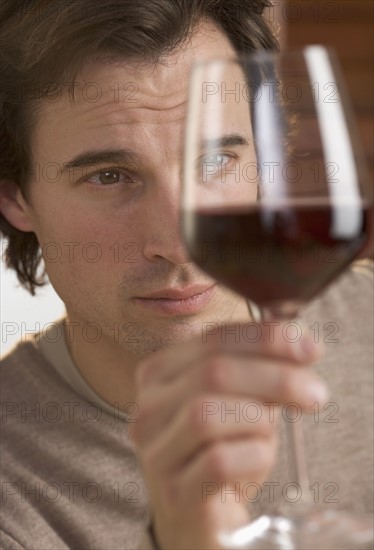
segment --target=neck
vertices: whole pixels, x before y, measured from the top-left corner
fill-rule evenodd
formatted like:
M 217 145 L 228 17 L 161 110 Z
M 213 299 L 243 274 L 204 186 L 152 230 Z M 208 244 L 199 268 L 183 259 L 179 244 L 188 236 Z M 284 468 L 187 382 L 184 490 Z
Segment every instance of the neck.
M 73 360 L 82 377 L 98 396 L 115 408 L 119 407 L 122 410 L 126 410 L 128 405 L 136 400 L 134 375 L 138 359 L 117 344 L 113 344 L 113 338 L 106 338 L 104 334 L 95 342 L 93 336 L 90 342 L 81 330 L 75 330 L 73 339 L 69 333 L 71 327 L 85 326 L 68 314 L 64 328 L 67 345 Z
M 138 399 L 135 384 L 135 371 L 140 359 L 136 357 L 128 350 L 113 342 L 113 337 L 101 335 L 97 342 L 92 341 L 95 337 L 90 335 L 91 341 L 84 335 L 82 330 L 75 330 L 73 339 L 69 333 L 71 327 L 81 327 L 86 325 L 80 322 L 68 313 L 64 328 L 67 345 L 73 360 L 81 375 L 96 394 L 110 405 L 125 410 Z M 238 305 L 229 322 L 247 322 L 251 319 L 245 299 L 239 301 Z

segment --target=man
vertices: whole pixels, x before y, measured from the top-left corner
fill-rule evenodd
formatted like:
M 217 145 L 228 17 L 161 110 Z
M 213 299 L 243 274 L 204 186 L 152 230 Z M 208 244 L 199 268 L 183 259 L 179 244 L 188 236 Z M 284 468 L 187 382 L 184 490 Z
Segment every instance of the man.
M 260 338 L 223 338 L 234 325 L 251 322 L 244 300 L 206 276 L 190 262 L 180 241 L 178 219 L 188 74 L 195 59 L 231 58 L 236 52 L 277 46 L 260 15 L 268 2 L 223 0 L 119 0 L 97 5 L 90 0 L 56 2 L 48 12 L 46 1 L 27 2 L 4 2 L 1 68 L 4 82 L 1 133 L 1 208 L 3 233 L 9 237 L 8 264 L 17 271 L 20 281 L 33 292 L 37 283 L 38 249 L 42 251 L 48 277 L 66 306 L 66 319 L 17 347 L 2 364 L 3 406 L 3 479 L 2 548 L 129 548 L 197 549 L 219 548 L 219 531 L 237 529 L 261 512 L 296 500 L 283 491 L 289 481 L 284 449 L 277 450 L 278 418 L 292 402 L 301 411 L 314 413 L 308 426 L 314 437 L 307 448 L 311 460 L 311 492 L 319 502 L 338 502 L 357 511 L 370 511 L 369 478 L 372 467 L 370 449 L 370 326 L 372 269 L 364 265 L 349 274 L 305 312 L 306 328 L 298 338 L 285 336 L 290 327 L 280 324 L 260 325 Z M 320 341 L 331 339 L 317 375 L 308 367 L 322 356 Z M 241 413 L 253 403 L 260 414 L 256 422 Z M 335 383 L 334 396 L 329 402 L 323 377 Z M 207 322 L 219 327 L 214 335 L 202 334 Z M 213 414 L 217 406 L 228 411 L 227 415 Z M 359 330 L 356 319 L 362 316 L 366 323 Z M 353 450 L 361 467 L 353 467 Z M 35 87 L 42 97 L 29 97 Z

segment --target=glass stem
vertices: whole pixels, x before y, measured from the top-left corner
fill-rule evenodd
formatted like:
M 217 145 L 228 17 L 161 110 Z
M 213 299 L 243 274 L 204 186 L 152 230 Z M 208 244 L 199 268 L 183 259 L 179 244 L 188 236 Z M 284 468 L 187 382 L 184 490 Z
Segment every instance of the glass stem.
M 301 497 L 297 505 L 310 506 L 312 502 L 309 486 L 309 479 L 305 451 L 303 425 L 302 417 L 294 422 L 287 421 L 287 433 L 290 446 L 291 456 L 291 467 L 292 477 L 297 485 L 301 492 Z M 251 301 L 247 300 L 247 306 L 251 317 L 256 323 L 260 323 L 268 318 L 267 312 L 259 307 Z
M 301 492 L 301 497 L 297 505 L 307 506 L 311 505 L 311 496 L 309 486 L 309 479 L 306 460 L 305 451 L 303 426 L 302 415 L 300 419 L 293 423 L 288 422 L 287 428 L 292 460 L 293 464 L 291 465 L 295 480 Z

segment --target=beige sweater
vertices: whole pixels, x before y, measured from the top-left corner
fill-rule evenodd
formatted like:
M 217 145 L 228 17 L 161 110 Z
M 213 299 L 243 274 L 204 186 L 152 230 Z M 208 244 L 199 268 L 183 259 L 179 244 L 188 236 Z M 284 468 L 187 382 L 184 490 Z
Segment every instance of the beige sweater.
M 1 370 L 2 413 L 1 484 L 2 488 L 1 549 L 51 549 L 102 550 L 151 548 L 147 535 L 150 511 L 148 498 L 135 450 L 128 437 L 127 413 L 134 418 L 131 410 L 120 413 L 101 401 L 80 376 L 71 360 L 63 340 L 50 344 L 35 336 L 21 343 L 3 359 Z M 331 393 L 328 405 L 305 419 L 305 436 L 310 475 L 310 494 L 320 507 L 336 507 L 358 512 L 373 511 L 373 270 L 371 262 L 360 262 L 305 310 L 302 317 L 307 329 L 326 342 L 326 355 L 316 369 L 327 380 Z M 279 461 L 271 477 L 248 505 L 253 516 L 287 506 L 296 506 L 290 477 L 287 442 L 282 425 Z M 283 418 L 291 417 L 295 411 L 292 407 L 283 411 Z M 241 498 L 246 498 L 246 488 L 240 486 Z M 255 411 L 248 408 L 248 418 L 253 418 Z

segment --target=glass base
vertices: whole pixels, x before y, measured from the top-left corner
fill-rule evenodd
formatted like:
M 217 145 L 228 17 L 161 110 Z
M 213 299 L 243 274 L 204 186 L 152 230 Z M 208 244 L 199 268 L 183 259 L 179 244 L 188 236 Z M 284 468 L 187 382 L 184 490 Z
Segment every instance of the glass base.
M 373 547 L 369 544 L 373 542 L 373 520 L 371 516 L 363 515 L 353 515 L 348 513 L 331 510 L 325 511 L 316 510 L 315 512 L 308 512 L 307 516 L 300 517 L 262 516 L 250 524 L 231 533 L 221 533 L 219 541 L 223 547 L 232 550 L 353 550 Z

